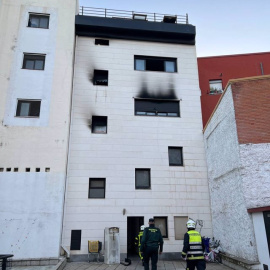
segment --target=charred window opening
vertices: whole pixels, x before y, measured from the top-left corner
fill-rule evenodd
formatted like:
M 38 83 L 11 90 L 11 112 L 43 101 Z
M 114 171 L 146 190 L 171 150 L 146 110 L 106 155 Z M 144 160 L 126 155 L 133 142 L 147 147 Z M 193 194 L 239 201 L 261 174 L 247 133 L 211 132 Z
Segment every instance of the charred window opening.
M 150 180 L 150 169 L 135 169 L 135 188 L 138 189 L 150 189 L 151 185 Z
M 172 117 L 180 117 L 180 113 L 179 100 L 168 100 L 148 99 L 135 99 L 135 115 L 142 116 L 151 116 Z
M 81 248 L 81 230 L 71 230 L 71 237 L 70 250 L 80 250 Z
M 96 133 L 105 134 L 107 133 L 107 116 L 92 116 L 92 133 Z
M 152 57 L 148 56 L 139 56 L 135 55 L 134 58 L 134 68 L 135 70 L 146 71 L 155 71 L 168 72 L 172 73 L 177 72 L 177 59 L 175 58 Z
M 26 53 L 24 54 L 23 67 L 21 68 L 25 69 L 34 70 L 44 70 L 45 64 L 45 55 L 35 54 L 27 54 Z
M 104 178 L 90 178 L 89 181 L 89 193 L 88 198 L 105 198 L 105 185 L 106 179 Z
M 39 14 L 29 14 L 29 16 L 28 27 L 35 28 L 39 28 L 48 29 L 49 27 L 49 15 Z
M 183 148 L 181 147 L 168 147 L 169 162 L 169 166 L 183 166 Z
M 109 40 L 103 39 L 95 39 L 95 45 L 98 45 L 109 46 Z
M 94 85 L 99 85 L 108 86 L 108 71 L 106 70 L 94 70 L 94 81 L 93 79 Z
M 41 100 L 18 100 L 16 114 L 17 117 L 39 117 L 40 113 Z

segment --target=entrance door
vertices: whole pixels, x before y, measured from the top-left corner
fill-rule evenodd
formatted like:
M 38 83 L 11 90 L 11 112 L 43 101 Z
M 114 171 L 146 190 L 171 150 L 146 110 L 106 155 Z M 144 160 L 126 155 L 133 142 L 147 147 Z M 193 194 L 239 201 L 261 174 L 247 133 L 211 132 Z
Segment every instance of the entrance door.
M 268 248 L 269 254 L 270 256 L 270 211 L 265 211 L 267 212 L 263 212 L 264 216 L 265 226 L 266 230 L 266 234 L 268 243 Z
M 135 237 L 139 235 L 138 234 L 140 230 L 140 226 L 143 225 L 144 225 L 144 217 L 127 217 L 127 250 L 128 256 L 131 255 L 133 255 L 137 253 L 137 249 L 135 245 Z

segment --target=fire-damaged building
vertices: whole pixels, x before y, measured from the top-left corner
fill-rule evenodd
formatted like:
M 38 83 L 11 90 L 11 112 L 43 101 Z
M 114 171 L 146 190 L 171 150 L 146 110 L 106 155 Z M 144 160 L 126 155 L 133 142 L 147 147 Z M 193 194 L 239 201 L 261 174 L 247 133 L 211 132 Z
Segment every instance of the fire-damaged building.
M 71 257 L 87 255 L 89 240 L 104 242 L 104 227 L 118 227 L 120 237 L 120 251 L 122 256 L 130 255 L 135 251 L 134 240 L 139 231 L 140 225 L 147 224 L 149 218 L 154 217 L 156 226 L 160 228 L 165 241 L 163 258 L 179 254 L 181 250 L 188 217 L 199 221 L 203 220 L 202 235 L 212 236 L 211 214 L 202 126 L 200 96 L 195 41 L 195 26 L 189 24 L 187 16 L 162 16 L 155 14 L 140 13 L 110 14 L 110 10 L 95 10 L 82 8 L 75 22 L 76 33 L 73 92 L 72 100 L 70 136 L 62 245 L 71 251 Z M 97 16 L 100 11 L 103 15 Z

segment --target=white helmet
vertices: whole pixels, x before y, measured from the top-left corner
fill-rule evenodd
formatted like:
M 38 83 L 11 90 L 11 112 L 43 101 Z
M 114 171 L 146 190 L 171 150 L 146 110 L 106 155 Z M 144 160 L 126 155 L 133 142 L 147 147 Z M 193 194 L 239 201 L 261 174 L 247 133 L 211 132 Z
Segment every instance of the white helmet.
M 187 228 L 191 228 L 195 229 L 196 225 L 196 222 L 191 219 L 189 219 L 186 225 L 187 225 Z
M 142 231 L 147 227 L 145 225 L 141 225 L 140 230 Z

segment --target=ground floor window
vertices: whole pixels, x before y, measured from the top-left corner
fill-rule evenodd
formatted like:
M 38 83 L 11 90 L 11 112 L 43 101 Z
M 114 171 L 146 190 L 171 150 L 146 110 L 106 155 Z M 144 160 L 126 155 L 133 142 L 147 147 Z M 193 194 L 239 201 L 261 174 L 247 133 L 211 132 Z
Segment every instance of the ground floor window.
M 168 228 L 167 223 L 168 225 L 167 220 L 169 218 L 165 217 L 154 217 L 155 225 L 158 229 L 159 228 L 163 237 L 164 238 L 168 238 Z

